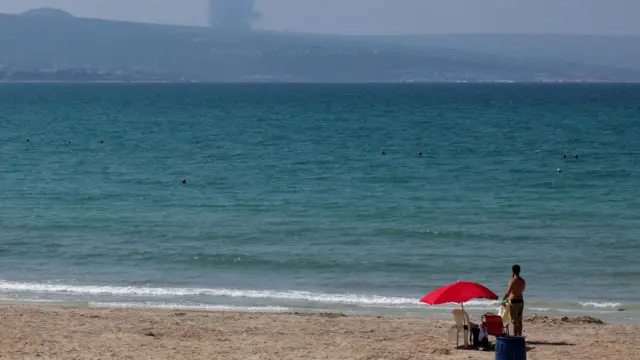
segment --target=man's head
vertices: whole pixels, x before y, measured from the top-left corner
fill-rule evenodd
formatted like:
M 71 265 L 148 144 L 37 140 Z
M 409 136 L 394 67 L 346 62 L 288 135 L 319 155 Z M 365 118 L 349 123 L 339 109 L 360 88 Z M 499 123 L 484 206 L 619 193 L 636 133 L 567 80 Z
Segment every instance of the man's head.
M 520 277 L 518 276 L 520 276 L 520 272 L 521 270 L 519 265 L 513 265 L 512 268 L 513 275 Z

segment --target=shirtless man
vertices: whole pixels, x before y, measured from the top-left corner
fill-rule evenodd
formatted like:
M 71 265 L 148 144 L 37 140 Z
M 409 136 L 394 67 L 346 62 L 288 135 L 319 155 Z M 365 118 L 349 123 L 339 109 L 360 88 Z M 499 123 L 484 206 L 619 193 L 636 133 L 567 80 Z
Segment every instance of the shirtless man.
M 522 323 L 524 304 L 523 292 L 525 292 L 526 284 L 526 280 L 520 277 L 520 265 L 515 265 L 512 267 L 513 277 L 509 282 L 509 286 L 503 300 L 510 299 L 510 314 L 514 327 L 514 336 L 522 336 L 522 329 L 523 325 Z

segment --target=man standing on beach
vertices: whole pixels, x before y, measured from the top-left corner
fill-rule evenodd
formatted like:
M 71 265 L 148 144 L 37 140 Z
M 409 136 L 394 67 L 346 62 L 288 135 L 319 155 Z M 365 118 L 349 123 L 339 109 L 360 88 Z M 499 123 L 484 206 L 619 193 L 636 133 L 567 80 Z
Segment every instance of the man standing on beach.
M 524 293 L 526 286 L 526 280 L 520 277 L 520 266 L 515 264 L 512 268 L 513 277 L 509 282 L 508 290 L 502 300 L 510 299 L 510 314 L 514 327 L 514 336 L 522 336 L 524 301 L 523 293 Z

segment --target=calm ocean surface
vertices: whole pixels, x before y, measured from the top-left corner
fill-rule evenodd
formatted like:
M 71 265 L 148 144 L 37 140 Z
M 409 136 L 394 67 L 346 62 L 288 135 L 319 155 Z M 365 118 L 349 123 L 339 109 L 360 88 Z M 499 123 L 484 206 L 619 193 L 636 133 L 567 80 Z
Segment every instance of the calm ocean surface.
M 341 311 L 347 313 L 425 316 L 447 313 L 455 305 L 433 308 L 418 303 L 419 298 L 435 288 L 458 280 L 479 281 L 503 296 L 513 263 L 519 263 L 528 282 L 526 314 L 555 315 L 587 314 L 618 322 L 640 322 L 640 85 L 120 85 L 0 84 L 0 301 L 71 301 L 98 306 L 134 306 L 271 311 Z M 495 303 L 478 300 L 467 305 L 474 313 L 497 309 Z

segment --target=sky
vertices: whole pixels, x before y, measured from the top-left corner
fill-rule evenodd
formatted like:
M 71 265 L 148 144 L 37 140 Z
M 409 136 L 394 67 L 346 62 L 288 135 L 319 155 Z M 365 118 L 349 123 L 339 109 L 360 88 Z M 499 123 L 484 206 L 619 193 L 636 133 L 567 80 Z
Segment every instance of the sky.
M 260 14 L 253 27 L 261 29 L 321 33 L 364 34 L 449 33 L 567 33 L 590 34 L 623 34 L 640 35 L 640 0 L 317 0 L 255 0 L 255 10 Z M 77 16 L 186 25 L 206 25 L 208 21 L 207 0 L 0 0 L 0 12 L 18 13 L 35 7 L 56 7 L 70 12 Z

